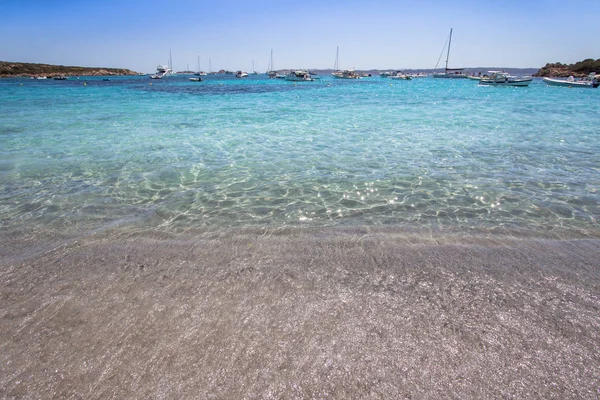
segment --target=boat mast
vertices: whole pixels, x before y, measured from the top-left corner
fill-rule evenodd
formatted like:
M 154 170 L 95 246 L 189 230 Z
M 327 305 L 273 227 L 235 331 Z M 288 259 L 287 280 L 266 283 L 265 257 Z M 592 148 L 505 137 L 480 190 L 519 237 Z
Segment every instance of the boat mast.
M 447 72 L 448 69 L 448 63 L 450 50 L 452 35 L 452 27 L 450 33 L 448 48 L 447 53 L 446 63 L 445 68 Z
M 172 59 L 171 50 L 170 48 L 169 54 L 170 52 L 169 61 L 169 67 L 172 71 L 173 70 Z
M 338 44 L 336 51 L 336 57 L 334 67 L 334 71 L 338 71 L 339 69 L 339 46 Z

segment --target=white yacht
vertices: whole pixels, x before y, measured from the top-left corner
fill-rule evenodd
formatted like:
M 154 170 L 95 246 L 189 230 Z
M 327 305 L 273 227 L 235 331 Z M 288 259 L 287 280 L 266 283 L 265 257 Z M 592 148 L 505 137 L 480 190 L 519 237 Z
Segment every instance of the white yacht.
M 512 76 L 506 72 L 502 71 L 488 71 L 489 75 L 486 77 L 482 77 L 479 81 L 479 85 L 496 86 L 528 86 L 532 81 L 533 77 L 522 77 Z
M 306 70 L 296 70 L 290 72 L 286 75 L 285 79 L 289 81 L 312 81 L 314 80 L 311 76 L 309 72 Z
M 235 75 L 236 78 L 244 78 L 248 77 L 248 73 L 246 72 L 241 71 L 237 71 Z
M 150 76 L 151 79 L 161 79 L 166 76 L 172 74 L 172 70 L 167 66 L 162 65 L 158 65 L 157 67 L 157 71 L 155 74 L 151 75 Z

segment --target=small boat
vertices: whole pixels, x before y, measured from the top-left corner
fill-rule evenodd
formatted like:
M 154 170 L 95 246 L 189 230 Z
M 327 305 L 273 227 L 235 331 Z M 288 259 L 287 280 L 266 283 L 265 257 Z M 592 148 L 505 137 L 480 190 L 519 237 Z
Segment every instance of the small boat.
M 335 71 L 331 74 L 336 78 L 341 79 L 358 79 L 362 77 L 354 71 L 356 70 L 343 70 L 341 71 Z
M 379 76 L 385 78 L 395 75 L 397 73 L 394 71 L 380 71 L 379 74 Z
M 448 43 L 447 56 L 445 64 L 445 68 L 444 72 L 438 73 L 434 73 L 433 76 L 435 78 L 440 78 L 461 79 L 468 78 L 468 75 L 463 72 L 465 68 L 448 68 L 448 64 L 452 37 L 452 29 L 451 29 Z M 437 69 L 437 64 L 436 67 Z
M 390 79 L 401 80 L 411 80 L 412 78 L 411 76 L 399 71 L 394 75 L 390 75 L 389 77 Z
M 162 65 L 158 65 L 157 67 L 157 71 L 155 74 L 151 75 L 150 76 L 151 79 L 161 79 L 166 76 L 172 74 L 172 69 L 167 66 Z
M 528 86 L 532 81 L 533 77 L 520 77 L 512 76 L 506 72 L 502 71 L 489 71 L 490 76 L 486 77 L 482 77 L 479 81 L 479 85 L 496 86 L 517 86 L 521 87 Z
M 237 71 L 235 75 L 236 78 L 244 78 L 248 77 L 248 73 L 241 71 Z
M 66 80 L 69 79 L 65 76 L 54 76 L 53 79 L 56 80 Z
M 576 81 L 574 78 L 570 77 L 568 79 L 564 79 L 548 78 L 544 77 L 543 80 L 545 83 L 551 86 L 579 87 L 582 88 L 598 88 L 599 84 L 597 80 L 596 75 L 592 73 L 588 79 L 580 80 Z
M 296 71 L 292 71 L 287 74 L 285 79 L 289 81 L 312 81 L 314 80 L 311 76 L 309 72 L 305 70 L 294 70 Z
M 204 80 L 200 77 L 193 77 L 188 79 L 191 81 L 200 82 L 201 82 Z

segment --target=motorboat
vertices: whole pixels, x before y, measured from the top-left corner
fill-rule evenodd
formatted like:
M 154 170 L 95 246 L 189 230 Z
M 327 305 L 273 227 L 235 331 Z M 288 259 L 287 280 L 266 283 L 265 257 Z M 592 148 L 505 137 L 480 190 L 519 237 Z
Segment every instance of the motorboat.
M 411 80 L 412 78 L 411 76 L 402 72 L 398 71 L 395 75 L 390 75 L 389 77 L 390 79 L 401 80 Z
M 489 77 L 482 77 L 479 81 L 479 85 L 485 85 L 492 86 L 490 85 L 501 86 L 520 86 L 518 87 L 528 86 L 532 81 L 533 77 L 520 77 L 512 76 L 508 73 L 503 71 L 489 71 Z
M 543 81 L 550 86 L 580 87 L 581 88 L 596 88 L 599 86 L 599 82 L 597 80 L 596 75 L 592 73 L 588 79 L 579 80 L 575 80 L 572 76 L 567 79 L 561 79 L 543 77 Z
M 341 79 L 358 79 L 362 77 L 354 71 L 356 70 L 342 70 L 340 71 L 335 71 L 331 74 L 336 78 Z
M 395 75 L 397 73 L 394 71 L 380 71 L 379 74 L 379 76 L 385 78 Z
M 236 78 L 244 78 L 248 77 L 248 73 L 241 71 L 237 71 L 235 75 Z
M 189 78 L 190 81 L 201 82 L 203 81 L 202 77 L 193 77 Z
M 311 76 L 309 72 L 305 70 L 294 70 L 296 71 L 292 71 L 287 74 L 285 79 L 289 81 L 312 81 L 314 80 Z
M 172 74 L 172 69 L 167 66 L 162 65 L 158 65 L 157 67 L 157 71 L 155 74 L 151 75 L 150 76 L 151 79 L 161 79 L 166 76 Z

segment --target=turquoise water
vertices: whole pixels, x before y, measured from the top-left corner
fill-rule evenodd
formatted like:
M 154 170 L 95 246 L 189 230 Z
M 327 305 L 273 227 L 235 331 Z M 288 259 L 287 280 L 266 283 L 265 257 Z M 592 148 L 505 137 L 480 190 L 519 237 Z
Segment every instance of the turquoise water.
M 146 77 L 96 78 L 62 81 L 0 80 L 0 227 L 6 231 L 60 230 L 81 234 L 117 225 L 181 232 L 190 229 L 218 229 L 226 227 L 341 226 L 387 226 L 409 229 L 504 232 L 517 231 L 534 235 L 557 234 L 598 235 L 600 211 L 600 90 L 548 87 L 537 79 L 527 88 L 479 87 L 475 81 L 425 78 L 399 82 L 376 77 L 354 81 L 335 80 L 325 76 L 320 81 L 295 83 L 256 76 L 241 80 L 228 76 L 209 76 L 202 82 L 189 82 L 187 75 L 155 81 Z

